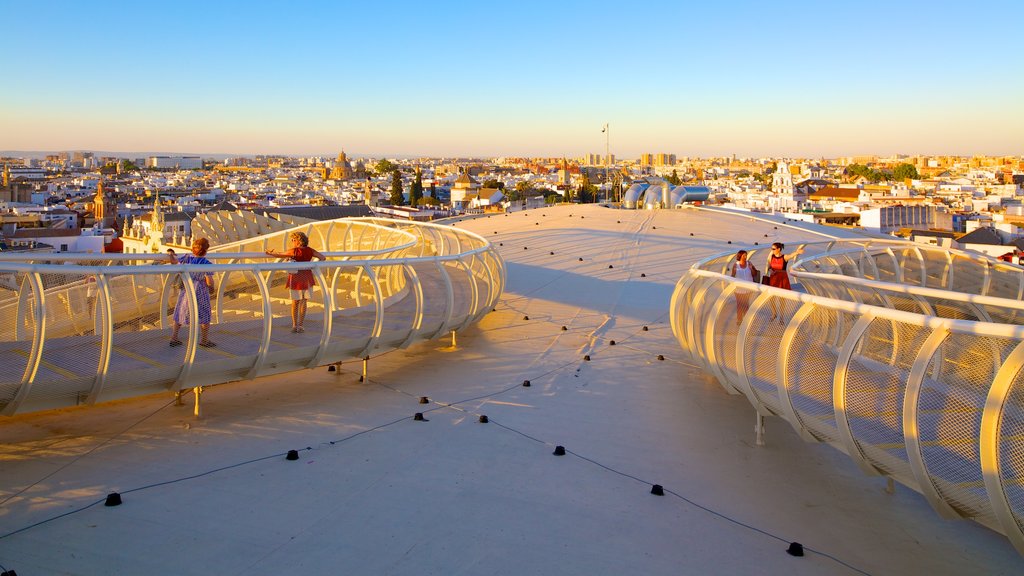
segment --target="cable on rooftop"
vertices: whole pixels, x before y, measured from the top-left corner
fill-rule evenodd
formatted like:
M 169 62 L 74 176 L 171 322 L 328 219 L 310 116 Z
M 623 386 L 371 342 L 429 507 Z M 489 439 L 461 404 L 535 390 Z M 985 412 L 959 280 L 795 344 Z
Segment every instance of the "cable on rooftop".
M 2 506 L 12 499 L 22 494 L 42 482 L 64 470 L 95 451 L 123 435 L 169 406 L 176 401 L 176 399 L 163 404 L 154 411 L 131 424 L 125 429 L 106 439 L 87 451 L 30 484 L 6 497 L 0 502 L 0 506 Z

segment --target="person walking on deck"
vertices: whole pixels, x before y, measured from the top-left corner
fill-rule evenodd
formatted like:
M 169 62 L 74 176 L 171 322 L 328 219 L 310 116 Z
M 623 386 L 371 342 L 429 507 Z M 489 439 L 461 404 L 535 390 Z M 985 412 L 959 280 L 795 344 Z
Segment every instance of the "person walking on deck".
M 211 348 L 217 345 L 209 339 L 209 331 L 211 319 L 211 297 L 210 293 L 213 288 L 213 274 L 209 272 L 190 272 L 189 276 L 193 284 L 197 303 L 201 337 L 199 345 L 203 347 Z M 177 257 L 173 249 L 168 249 L 167 253 L 171 264 L 201 264 L 209 265 L 213 263 L 205 257 L 209 249 L 209 241 L 205 238 L 198 238 L 193 241 L 191 248 L 191 254 Z M 182 324 L 190 324 L 190 309 L 186 291 L 182 288 L 173 315 L 173 328 L 170 343 L 172 347 L 179 346 L 183 343 L 178 336 Z
M 315 280 L 311 270 L 306 269 L 288 273 L 287 287 L 290 291 L 292 302 L 291 312 L 293 333 L 304 333 L 304 320 L 311 288 L 315 285 Z M 292 247 L 286 251 L 265 250 L 267 255 L 282 258 L 288 258 L 296 262 L 308 262 L 315 258 L 322 260 L 326 259 L 324 255 L 308 246 L 308 236 L 302 232 L 292 232 L 289 237 Z

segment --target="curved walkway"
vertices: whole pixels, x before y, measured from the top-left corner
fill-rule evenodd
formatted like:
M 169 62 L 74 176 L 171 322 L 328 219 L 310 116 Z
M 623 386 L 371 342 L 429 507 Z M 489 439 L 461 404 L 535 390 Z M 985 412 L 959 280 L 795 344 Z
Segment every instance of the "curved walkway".
M 783 416 L 805 439 L 827 442 L 850 455 L 866 473 L 885 475 L 919 491 L 943 517 L 972 519 L 1006 535 L 1024 554 L 1024 330 L 1023 321 L 1024 269 L 968 253 L 887 240 L 845 240 L 807 244 L 804 257 L 790 266 L 795 292 L 735 280 L 727 274 L 735 255 L 731 253 L 699 261 L 680 279 L 671 301 L 672 330 L 692 359 L 703 364 L 731 392 L 744 394 L 758 410 L 756 429 L 761 440 L 763 415 Z M 749 299 L 750 308 L 740 321 L 736 314 L 736 296 Z M 751 261 L 765 260 L 760 248 L 752 250 Z
M 325 221 L 217 247 L 208 254 L 214 266 L 166 265 L 164 255 L 121 255 L 100 263 L 90 255 L 36 254 L 2 257 L 0 300 L 0 413 L 5 415 L 192 388 L 328 364 L 460 330 L 488 312 L 502 293 L 506 266 L 491 245 L 479 235 L 446 226 L 371 218 Z M 196 318 L 196 297 L 187 273 L 200 270 L 215 273 L 211 335 L 215 348 L 197 347 L 199 325 L 183 326 L 184 346 L 169 347 L 170 316 L 182 290 Z M 318 282 L 308 306 L 304 333 L 291 332 L 290 295 L 284 284 L 288 271 L 311 268 Z M 312 245 L 329 257 L 326 261 L 298 264 L 266 258 L 265 249 L 287 249 L 289 232 L 306 231 Z

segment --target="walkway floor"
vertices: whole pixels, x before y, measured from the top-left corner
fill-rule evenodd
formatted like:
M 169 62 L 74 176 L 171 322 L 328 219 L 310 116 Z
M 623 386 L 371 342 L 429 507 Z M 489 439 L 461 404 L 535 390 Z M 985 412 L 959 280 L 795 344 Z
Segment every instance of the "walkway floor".
M 917 493 L 899 486 L 888 495 L 882 478 L 865 477 L 844 455 L 825 445 L 805 443 L 781 420 L 768 420 L 767 447 L 754 446 L 754 411 L 742 396 L 731 396 L 685 359 L 668 326 L 668 301 L 676 281 L 692 262 L 745 244 L 818 239 L 810 229 L 729 214 L 692 210 L 649 212 L 566 206 L 474 219 L 458 223 L 500 244 L 509 269 L 508 287 L 495 312 L 458 335 L 456 348 L 445 338 L 371 358 L 368 382 L 360 382 L 361 363 L 346 363 L 339 374 L 322 368 L 207 388 L 202 419 L 163 395 L 0 420 L 0 564 L 21 574 L 665 574 L 1018 574 L 1024 562 L 1004 537 L 971 522 L 942 520 Z M 802 543 L 809 552 L 799 559 L 785 553 L 790 540 Z M 117 490 L 125 504 L 105 508 L 102 499 Z M 653 483 L 664 486 L 665 496 L 651 495 Z M 297 462 L 283 457 L 289 449 L 299 450 Z M 566 447 L 566 456 L 553 456 L 556 444 Z

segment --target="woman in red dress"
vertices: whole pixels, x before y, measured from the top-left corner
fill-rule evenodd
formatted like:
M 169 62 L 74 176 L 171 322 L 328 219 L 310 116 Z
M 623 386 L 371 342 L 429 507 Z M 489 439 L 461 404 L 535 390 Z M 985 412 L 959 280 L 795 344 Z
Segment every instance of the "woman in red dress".
M 286 286 L 290 291 L 292 302 L 291 313 L 293 326 L 292 333 L 298 333 L 304 332 L 303 324 L 311 288 L 315 285 L 315 280 L 311 270 L 307 269 L 289 273 Z M 292 247 L 286 251 L 267 250 L 266 255 L 284 258 L 288 258 L 296 262 L 308 262 L 315 258 L 324 260 L 325 256 L 308 246 L 308 238 L 306 234 L 301 232 L 292 232 L 289 237 Z
M 792 290 L 787 270 L 788 261 L 804 252 L 803 247 L 798 248 L 793 254 L 783 254 L 784 244 L 777 242 L 772 244 L 766 268 L 769 286 L 788 290 Z M 778 319 L 782 322 L 781 316 L 785 309 L 781 311 L 776 308 L 776 299 L 770 300 L 772 311 L 772 320 Z

